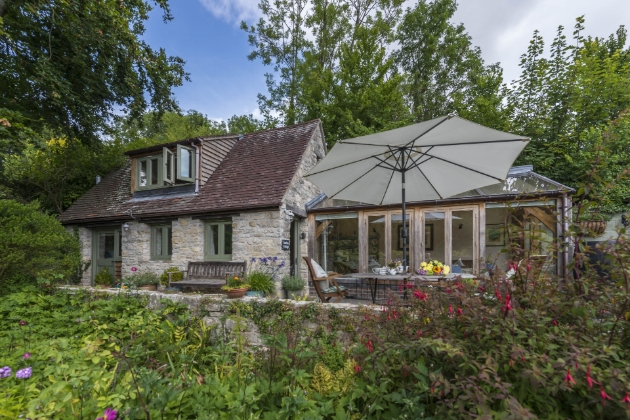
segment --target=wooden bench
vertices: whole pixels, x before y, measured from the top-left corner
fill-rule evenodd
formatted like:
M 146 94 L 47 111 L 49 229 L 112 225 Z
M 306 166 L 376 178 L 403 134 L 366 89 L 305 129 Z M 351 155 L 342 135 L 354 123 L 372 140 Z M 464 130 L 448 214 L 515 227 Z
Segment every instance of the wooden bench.
M 228 262 L 224 261 L 204 261 L 202 262 L 189 262 L 186 271 L 180 271 L 168 272 L 168 287 L 177 286 L 182 287 L 211 289 L 219 293 L 223 292 L 219 289 L 226 284 L 226 278 L 233 275 L 241 277 L 245 274 L 247 262 L 243 261 Z M 184 279 L 180 281 L 172 282 L 172 273 L 184 273 Z

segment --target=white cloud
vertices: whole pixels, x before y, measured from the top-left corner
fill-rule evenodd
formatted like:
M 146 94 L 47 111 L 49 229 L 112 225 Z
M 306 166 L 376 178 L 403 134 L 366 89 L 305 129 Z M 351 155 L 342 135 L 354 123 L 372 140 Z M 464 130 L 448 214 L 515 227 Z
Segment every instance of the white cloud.
M 509 82 L 519 77 L 520 73 L 519 63 L 521 55 L 526 52 L 534 30 L 539 30 L 544 39 L 547 52 L 559 25 L 563 25 L 568 42 L 572 42 L 572 35 L 575 18 L 585 14 L 585 35 L 606 37 L 616 31 L 619 26 L 627 22 L 630 11 L 630 2 L 626 0 L 505 0 L 460 0 L 453 21 L 457 23 L 462 22 L 472 37 L 474 45 L 481 47 L 484 59 L 489 63 L 500 62 L 504 70 L 504 80 Z
M 217 18 L 222 19 L 228 22 L 239 24 L 242 20 L 249 21 L 260 17 L 260 11 L 258 8 L 258 0 L 199 0 L 201 4 Z

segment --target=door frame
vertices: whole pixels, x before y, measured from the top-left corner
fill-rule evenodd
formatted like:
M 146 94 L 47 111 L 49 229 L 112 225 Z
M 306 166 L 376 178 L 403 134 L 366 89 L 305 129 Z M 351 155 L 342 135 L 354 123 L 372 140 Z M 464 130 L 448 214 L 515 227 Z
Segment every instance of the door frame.
M 290 266 L 290 274 L 293 276 L 301 276 L 301 224 L 303 220 L 301 218 L 295 217 L 292 221 L 290 225 L 290 248 L 289 252 Z
M 101 228 L 92 230 L 92 274 L 91 283 L 94 284 L 94 279 L 97 274 L 98 244 L 98 238 L 99 234 L 108 233 L 114 233 L 114 257 L 112 258 L 113 268 L 113 277 L 116 278 L 116 262 L 122 262 L 121 249 L 122 232 L 120 227 L 112 227 L 110 228 Z

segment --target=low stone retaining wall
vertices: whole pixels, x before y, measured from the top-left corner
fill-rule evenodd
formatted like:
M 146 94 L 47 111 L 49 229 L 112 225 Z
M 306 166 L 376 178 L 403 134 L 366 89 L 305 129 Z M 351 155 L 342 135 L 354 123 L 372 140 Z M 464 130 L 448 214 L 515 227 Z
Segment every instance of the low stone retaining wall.
M 65 290 L 83 290 L 93 293 L 104 293 L 114 295 L 136 296 L 148 299 L 147 307 L 155 310 L 164 306 L 164 299 L 177 304 L 186 305 L 192 313 L 200 315 L 207 326 L 216 326 L 214 335 L 228 340 L 236 324 L 233 318 L 231 309 L 235 305 L 256 305 L 263 306 L 270 303 L 277 302 L 285 305 L 286 309 L 293 309 L 297 310 L 311 308 L 317 313 L 317 317 L 304 324 L 307 329 L 314 330 L 323 325 L 327 325 L 331 312 L 338 319 L 340 313 L 352 319 L 345 324 L 351 325 L 355 322 L 360 322 L 366 311 L 380 311 L 382 307 L 375 305 L 360 305 L 348 303 L 333 303 L 323 304 L 319 302 L 284 300 L 250 297 L 246 296 L 239 299 L 229 299 L 224 295 L 171 293 L 136 290 L 127 291 L 118 289 L 100 289 L 89 287 L 64 287 Z M 262 344 L 260 332 L 255 320 L 245 316 L 245 330 L 241 333 L 250 345 L 258 346 Z M 347 332 L 340 331 L 340 340 Z

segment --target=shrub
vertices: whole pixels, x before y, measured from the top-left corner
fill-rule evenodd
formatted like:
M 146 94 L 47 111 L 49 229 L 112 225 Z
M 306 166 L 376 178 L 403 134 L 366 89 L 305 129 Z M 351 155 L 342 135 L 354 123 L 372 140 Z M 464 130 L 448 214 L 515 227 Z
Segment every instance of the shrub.
M 294 292 L 298 291 L 302 291 L 306 285 L 306 282 L 301 277 L 297 276 L 285 276 L 282 280 L 282 286 L 285 290 Z
M 171 276 L 171 281 L 176 282 L 174 281 L 179 281 L 183 280 L 184 274 L 180 269 L 179 267 L 170 267 L 165 270 L 164 271 L 160 277 L 160 284 L 164 286 L 168 286 L 168 272 L 173 273 Z
M 249 290 L 254 291 L 258 291 L 262 292 L 266 294 L 270 294 L 274 291 L 275 287 L 272 276 L 264 272 L 260 271 L 253 271 L 247 275 L 246 281 L 249 285 Z
M 102 285 L 111 286 L 114 282 L 114 278 L 110 272 L 107 268 L 103 268 L 100 272 L 97 273 L 94 279 L 95 284 L 98 285 Z
M 46 215 L 41 212 L 37 203 L 21 204 L 13 200 L 0 200 L 0 294 L 28 284 L 36 284 L 38 278 L 43 279 L 50 279 L 59 278 L 63 280 L 69 279 L 80 262 L 80 246 L 78 240 L 70 233 L 52 216 Z
M 134 274 L 123 279 L 123 283 L 127 283 L 136 286 L 136 287 L 150 285 L 158 285 L 160 282 L 160 277 L 156 274 L 149 272 L 139 274 Z

